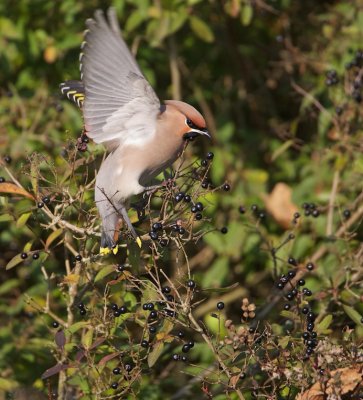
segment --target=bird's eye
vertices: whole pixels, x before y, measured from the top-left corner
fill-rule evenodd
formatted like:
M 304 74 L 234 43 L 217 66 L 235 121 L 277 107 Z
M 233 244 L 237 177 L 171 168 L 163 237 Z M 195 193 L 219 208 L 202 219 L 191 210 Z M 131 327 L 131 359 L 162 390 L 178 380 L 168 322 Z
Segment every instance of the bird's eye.
M 198 129 L 198 128 L 190 119 L 186 119 L 186 123 L 190 128 L 194 129 Z

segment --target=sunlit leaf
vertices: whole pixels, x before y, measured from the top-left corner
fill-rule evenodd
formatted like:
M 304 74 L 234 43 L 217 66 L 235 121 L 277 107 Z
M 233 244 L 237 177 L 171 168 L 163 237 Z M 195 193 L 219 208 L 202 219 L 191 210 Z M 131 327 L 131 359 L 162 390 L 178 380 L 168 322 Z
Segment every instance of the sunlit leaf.
M 17 195 L 23 196 L 28 198 L 34 200 L 34 198 L 31 194 L 21 187 L 18 186 L 13 183 L 9 182 L 4 182 L 0 183 L 0 193 L 3 193 Z

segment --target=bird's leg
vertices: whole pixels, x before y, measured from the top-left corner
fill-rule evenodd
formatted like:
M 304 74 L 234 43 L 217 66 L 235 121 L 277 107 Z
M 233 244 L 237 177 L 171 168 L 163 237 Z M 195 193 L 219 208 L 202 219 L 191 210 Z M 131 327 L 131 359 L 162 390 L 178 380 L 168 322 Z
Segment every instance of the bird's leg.
M 118 211 L 120 212 L 122 217 L 126 223 L 128 227 L 135 239 L 140 248 L 141 248 L 141 240 L 139 236 L 137 234 L 129 218 L 126 208 L 122 205 L 118 207 Z

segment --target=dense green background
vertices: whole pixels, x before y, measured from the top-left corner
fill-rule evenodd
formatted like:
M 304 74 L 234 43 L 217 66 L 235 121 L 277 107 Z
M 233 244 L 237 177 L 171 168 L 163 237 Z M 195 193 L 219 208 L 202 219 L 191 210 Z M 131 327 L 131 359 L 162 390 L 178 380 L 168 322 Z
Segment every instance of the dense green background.
M 193 260 L 193 277 L 202 288 L 239 285 L 232 294 L 206 293 L 207 305 L 200 313 L 199 318 L 212 311 L 221 297 L 226 303 L 226 317 L 239 322 L 241 297 L 246 296 L 263 310 L 262 321 L 272 325 L 275 335 L 282 335 L 286 316 L 281 316 L 282 304 L 266 311 L 267 299 L 274 295 L 275 274 L 271 247 L 280 245 L 290 231 L 297 237 L 279 250 L 276 266 L 278 273 L 286 272 L 288 256 L 296 257 L 302 270 L 307 261 L 316 256 L 317 268 L 305 278 L 313 294 L 313 307 L 320 321 L 334 314 L 332 325 L 321 329 L 331 343 L 348 353 L 334 359 L 324 368 L 351 367 L 350 345 L 362 346 L 361 299 L 362 267 L 362 115 L 360 99 L 362 57 L 357 53 L 363 46 L 363 5 L 361 1 L 267 0 L 152 1 L 144 0 L 86 1 L 2 0 L 0 7 L 0 155 L 12 157 L 8 169 L 29 191 L 35 191 L 30 165 L 36 164 L 45 178 L 41 184 L 60 192 L 65 184 L 72 194 L 79 190 L 80 176 L 72 177 L 63 158 L 81 132 L 82 120 L 77 108 L 60 98 L 58 86 L 65 79 L 78 79 L 78 54 L 86 19 L 98 8 L 115 7 L 127 42 L 136 52 L 141 68 L 161 99 L 178 97 L 196 106 L 205 116 L 214 140 L 194 142 L 188 158 L 204 157 L 208 150 L 215 154 L 210 177 L 215 186 L 228 180 L 233 190 L 213 195 L 207 214 L 218 228 L 228 225 L 229 234 L 210 233 L 198 245 L 188 247 L 189 258 Z M 12 392 L 15 388 L 34 386 L 48 394 L 47 384 L 40 379 L 41 374 L 55 362 L 52 356 L 54 331 L 49 327 L 53 318 L 33 308 L 30 298 L 44 306 L 47 286 L 41 266 L 54 278 L 49 289 L 53 313 L 65 316 L 65 293 L 58 287 L 65 274 L 65 253 L 62 245 L 51 248 L 47 258 L 18 264 L 11 270 L 4 270 L 9 261 L 24 250 L 42 249 L 51 231 L 40 224 L 46 222 L 33 201 L 3 195 L 0 199 L 0 391 Z M 138 398 L 167 398 L 191 379 L 177 367 L 165 373 L 162 364 L 140 380 Z M 76 225 L 84 222 L 82 211 L 95 214 L 91 190 L 86 190 L 82 202 L 63 216 Z M 303 214 L 302 202 L 315 202 L 319 209 L 320 217 L 303 217 L 297 226 L 289 225 L 296 210 Z M 301 381 L 297 376 L 289 383 L 297 392 L 305 389 L 317 379 L 313 368 L 307 368 Z M 280 194 L 287 205 L 277 205 L 267 196 L 280 181 L 291 187 L 292 195 Z M 91 161 L 93 170 L 102 157 L 103 149 L 90 144 L 88 152 L 77 156 Z M 202 343 L 194 356 L 193 363 L 208 367 L 213 361 L 213 355 L 206 356 Z M 263 390 L 273 396 L 278 387 L 281 398 L 288 398 L 283 389 L 287 383 L 280 376 L 281 382 Z M 268 211 L 267 216 L 259 220 L 250 210 L 252 203 Z M 177 261 L 165 254 L 165 269 L 171 277 Z M 334 69 L 340 79 L 337 84 L 327 85 L 327 72 Z M 192 388 L 195 398 L 203 398 L 197 381 Z M 86 399 L 94 383 L 90 381 L 82 386 Z M 292 357 L 290 367 L 302 368 L 297 357 Z M 249 396 L 255 383 L 249 380 L 244 395 Z M 75 249 L 83 249 L 74 237 L 68 239 Z M 11 176 L 0 166 L 0 175 L 9 181 Z M 95 249 L 98 241 L 95 237 L 88 250 Z M 241 204 L 248 212 L 242 216 L 238 210 Z M 185 367 L 192 374 L 198 374 L 197 369 Z M 71 382 L 76 388 L 82 384 L 75 379 Z M 167 384 L 159 380 L 164 373 Z M 56 390 L 57 382 L 54 378 L 52 389 Z

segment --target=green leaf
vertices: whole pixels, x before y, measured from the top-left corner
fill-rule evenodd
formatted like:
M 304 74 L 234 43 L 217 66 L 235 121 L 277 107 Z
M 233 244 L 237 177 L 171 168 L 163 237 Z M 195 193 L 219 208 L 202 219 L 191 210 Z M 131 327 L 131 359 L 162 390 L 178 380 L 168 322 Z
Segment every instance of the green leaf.
M 280 315 L 286 318 L 290 319 L 295 322 L 299 322 L 299 316 L 295 313 L 290 311 L 284 310 L 280 312 Z
M 81 340 L 82 344 L 85 349 L 89 349 L 91 347 L 93 338 L 94 330 L 91 326 L 83 335 Z
M 205 41 L 210 43 L 214 41 L 214 36 L 213 32 L 205 22 L 199 18 L 195 16 L 191 16 L 190 19 L 190 24 L 191 28 L 198 37 Z
M 213 248 L 213 250 L 219 254 L 222 254 L 224 250 L 224 242 L 221 234 L 216 232 L 211 232 L 206 235 L 205 235 L 203 239 L 204 241 L 205 242 Z
M 4 222 L 13 221 L 13 217 L 9 214 L 3 214 L 1 215 L 0 216 L 0 222 Z
M 31 213 L 30 212 L 22 214 L 16 222 L 16 226 L 19 228 L 21 228 L 26 224 L 28 220 L 31 215 Z
M 101 280 L 105 277 L 112 273 L 113 272 L 115 272 L 115 268 L 114 265 L 107 265 L 107 266 L 102 268 L 97 274 L 94 281 L 95 283 Z
M 144 15 L 137 10 L 132 13 L 131 14 L 127 20 L 124 28 L 126 32 L 130 32 L 136 28 L 146 19 L 147 15 Z
M 330 313 L 329 315 L 325 316 L 323 320 L 316 326 L 316 331 L 320 334 L 326 334 L 330 333 L 330 330 L 328 329 L 333 319 L 333 317 Z
M 288 336 L 284 336 L 278 340 L 278 345 L 283 349 L 284 349 L 289 345 L 290 337 Z
M 148 354 L 148 366 L 151 367 L 154 365 L 160 356 L 164 348 L 164 342 L 160 341 L 153 346 L 153 350 Z
M 13 390 L 18 387 L 18 383 L 14 380 L 0 377 L 0 389 L 5 391 L 9 391 Z
M 86 321 L 80 321 L 75 323 L 68 328 L 68 330 L 70 333 L 74 333 L 78 331 L 78 330 L 89 326 L 89 323 Z
M 6 266 L 6 270 L 9 270 L 13 268 L 19 264 L 24 261 L 21 257 L 20 253 L 11 259 Z
M 358 312 L 352 307 L 345 305 L 343 305 L 343 308 L 346 314 L 358 325 L 362 325 L 361 318 L 362 320 L 362 317 L 359 312 Z
M 18 286 L 20 281 L 17 279 L 9 279 L 6 281 L 1 285 L 0 286 L 0 296 L 10 291 L 14 288 Z
M 253 15 L 253 7 L 249 4 L 244 4 L 242 9 L 241 12 L 241 22 L 243 26 L 248 26 L 251 22 Z
M 229 269 L 229 261 L 228 257 L 218 257 L 211 266 L 205 274 L 203 280 L 203 286 L 207 287 L 216 286 L 220 286 L 228 275 Z

